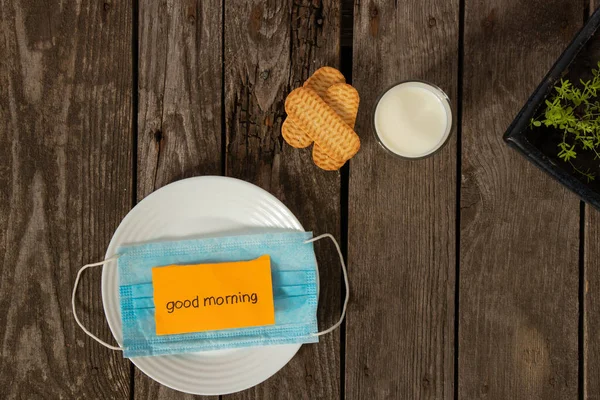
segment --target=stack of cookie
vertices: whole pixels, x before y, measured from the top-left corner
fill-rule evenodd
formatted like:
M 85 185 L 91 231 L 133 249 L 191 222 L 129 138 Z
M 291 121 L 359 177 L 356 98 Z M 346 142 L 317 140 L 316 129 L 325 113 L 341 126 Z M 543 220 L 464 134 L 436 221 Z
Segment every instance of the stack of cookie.
M 289 94 L 285 102 L 285 110 L 288 115 L 282 126 L 282 136 L 287 143 L 296 148 L 304 148 L 309 146 L 314 142 L 312 154 L 315 164 L 325 170 L 338 170 L 351 158 L 357 153 L 360 147 L 360 140 L 357 134 L 353 130 L 359 105 L 359 94 L 352 86 L 345 83 L 345 78 L 337 69 L 329 67 L 321 67 L 301 87 L 296 89 Z

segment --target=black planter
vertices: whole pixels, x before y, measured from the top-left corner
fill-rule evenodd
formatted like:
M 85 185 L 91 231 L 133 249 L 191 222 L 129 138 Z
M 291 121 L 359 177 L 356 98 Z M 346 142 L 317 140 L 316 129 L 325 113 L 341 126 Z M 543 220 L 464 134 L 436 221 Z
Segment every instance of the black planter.
M 562 137 L 562 133 L 551 128 L 542 127 L 531 129 L 530 124 L 531 118 L 536 117 L 546 109 L 545 100 L 552 95 L 555 86 L 561 79 L 568 79 L 575 84 L 579 83 L 580 79 L 587 80 L 592 76 L 591 69 L 598 69 L 597 64 L 600 60 L 600 11 L 600 7 L 594 13 L 554 65 L 511 124 L 504 136 L 508 144 L 523 154 L 531 161 L 596 208 L 600 209 L 600 159 L 594 159 L 594 154 L 590 151 L 578 150 L 576 159 L 572 161 L 579 170 L 595 173 L 595 180 L 589 182 L 584 176 L 574 170 L 570 164 L 558 158 L 557 154 L 559 150 L 557 146 Z

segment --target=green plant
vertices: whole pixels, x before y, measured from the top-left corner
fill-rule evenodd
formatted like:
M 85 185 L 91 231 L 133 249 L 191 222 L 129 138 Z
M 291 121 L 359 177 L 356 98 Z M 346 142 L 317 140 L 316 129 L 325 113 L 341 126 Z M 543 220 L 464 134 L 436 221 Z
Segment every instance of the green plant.
M 600 159 L 600 101 L 598 97 L 600 89 L 600 61 L 597 69 L 592 70 L 593 78 L 587 81 L 580 80 L 581 87 L 574 86 L 569 80 L 561 80 L 560 85 L 555 87 L 555 93 L 552 98 L 546 101 L 546 108 L 542 115 L 531 119 L 530 124 L 531 130 L 542 125 L 559 130 L 563 133 L 562 140 L 558 145 L 558 151 L 557 156 L 564 161 L 570 163 L 574 170 L 587 178 L 588 182 L 595 179 L 595 174 L 588 171 L 583 171 L 575 167 L 572 160 L 576 159 L 579 150 L 585 150 L 593 152 L 596 159 Z

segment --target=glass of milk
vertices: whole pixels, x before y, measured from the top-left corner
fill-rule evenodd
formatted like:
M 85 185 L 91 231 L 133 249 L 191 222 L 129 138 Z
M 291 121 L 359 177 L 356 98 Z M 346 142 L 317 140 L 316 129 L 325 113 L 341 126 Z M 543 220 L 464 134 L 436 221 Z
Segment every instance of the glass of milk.
M 429 83 L 421 81 L 406 81 L 396 84 L 388 89 L 380 96 L 375 105 L 373 122 L 376 138 L 383 148 L 395 155 L 405 159 L 421 159 L 429 156 L 440 150 L 447 141 L 452 129 L 452 112 L 448 96 L 438 87 Z

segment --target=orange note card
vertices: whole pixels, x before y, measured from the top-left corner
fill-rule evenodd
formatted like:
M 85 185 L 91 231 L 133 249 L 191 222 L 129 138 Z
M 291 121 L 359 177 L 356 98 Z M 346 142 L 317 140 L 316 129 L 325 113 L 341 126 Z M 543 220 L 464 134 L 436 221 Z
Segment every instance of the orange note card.
M 270 255 L 264 255 L 255 260 L 209 264 L 183 265 L 172 265 L 152 268 L 152 279 L 154 295 L 156 335 L 164 335 L 269 325 L 275 324 L 274 304 L 271 277 Z

